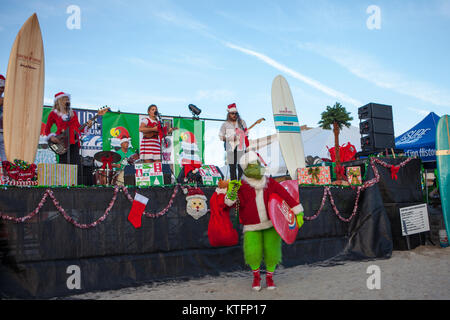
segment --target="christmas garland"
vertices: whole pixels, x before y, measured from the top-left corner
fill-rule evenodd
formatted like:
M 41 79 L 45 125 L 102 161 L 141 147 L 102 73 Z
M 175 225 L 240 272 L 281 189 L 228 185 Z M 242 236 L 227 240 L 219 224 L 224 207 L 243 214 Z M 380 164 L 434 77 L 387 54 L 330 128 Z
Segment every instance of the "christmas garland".
M 82 229 L 87 229 L 95 227 L 105 220 L 110 213 L 113 206 L 117 198 L 117 195 L 119 191 L 123 192 L 124 194 L 130 202 L 133 202 L 133 199 L 129 193 L 127 187 L 122 186 L 120 187 L 116 186 L 114 189 L 114 194 L 104 213 L 100 218 L 93 222 L 89 224 L 82 224 L 77 222 L 69 215 L 67 213 L 56 198 L 52 190 L 48 189 L 44 192 L 43 196 L 38 205 L 34 210 L 27 215 L 23 217 L 18 218 L 9 216 L 0 212 L 0 219 L 11 221 L 18 223 L 23 223 L 37 215 L 40 211 L 49 197 L 51 198 L 53 203 L 58 211 L 62 214 L 65 219 L 76 227 Z M 145 215 L 150 218 L 157 218 L 165 215 L 173 204 L 174 199 L 178 191 L 179 185 L 176 185 L 173 193 L 167 206 L 161 211 L 157 213 L 152 213 L 144 212 Z
M 44 192 L 43 196 L 38 205 L 34 210 L 27 215 L 19 218 L 13 217 L 0 213 L 0 219 L 11 221 L 18 223 L 23 223 L 32 218 L 38 214 L 49 197 L 51 198 L 53 203 L 57 209 L 63 216 L 66 220 L 78 228 L 85 229 L 95 227 L 106 219 L 110 212 L 117 198 L 117 192 L 122 191 L 129 201 L 133 202 L 133 198 L 129 193 L 127 187 L 123 186 L 119 187 L 117 185 L 114 189 L 114 194 L 103 215 L 95 221 L 89 224 L 80 224 L 67 214 L 65 210 L 61 207 L 52 190 L 48 189 Z M 358 186 L 356 196 L 355 203 L 352 214 L 349 218 L 344 218 L 340 213 L 335 203 L 329 186 L 325 186 L 321 204 L 315 215 L 311 216 L 306 216 L 303 218 L 307 221 L 315 220 L 320 214 L 327 198 L 329 196 L 331 205 L 335 213 L 341 221 L 350 222 L 356 214 L 358 209 L 358 203 L 361 191 L 373 186 L 380 181 L 380 176 L 375 164 L 377 163 L 387 168 L 391 169 L 391 178 L 396 180 L 398 171 L 414 158 L 409 158 L 398 165 L 389 164 L 377 158 L 371 158 L 370 165 L 372 166 L 375 177 L 371 180 L 364 182 L 363 186 Z M 167 206 L 158 213 L 154 213 L 144 212 L 144 215 L 150 218 L 157 218 L 165 215 L 172 206 L 180 185 L 176 184 L 172 195 Z
M 397 174 L 400 168 L 404 167 L 408 163 L 414 158 L 409 158 L 402 162 L 398 165 L 389 164 L 377 158 L 370 158 L 370 164 L 373 170 L 375 177 L 372 179 L 365 182 L 362 186 L 358 186 L 356 196 L 354 207 L 351 216 L 348 218 L 344 218 L 340 213 L 336 206 L 329 186 L 324 186 L 324 193 L 322 199 L 321 204 L 317 212 L 312 216 L 304 216 L 304 220 L 309 221 L 315 220 L 320 214 L 324 206 L 327 196 L 329 196 L 331 205 L 333 210 L 340 220 L 344 222 L 350 222 L 356 214 L 358 209 L 358 203 L 360 196 L 361 191 L 373 186 L 380 181 L 380 175 L 376 167 L 375 162 L 387 168 L 391 169 L 391 178 L 397 180 Z

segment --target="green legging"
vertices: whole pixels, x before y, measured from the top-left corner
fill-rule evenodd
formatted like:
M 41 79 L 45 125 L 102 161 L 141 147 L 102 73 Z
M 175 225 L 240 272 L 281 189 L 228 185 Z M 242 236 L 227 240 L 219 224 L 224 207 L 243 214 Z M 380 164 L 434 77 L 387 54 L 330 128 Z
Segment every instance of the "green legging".
M 273 227 L 272 228 L 259 231 L 248 231 L 244 233 L 244 257 L 245 261 L 251 268 L 253 270 L 259 269 L 264 256 L 264 258 L 267 272 L 274 272 L 277 264 L 281 262 L 281 257 L 282 253 L 281 246 L 281 238 Z

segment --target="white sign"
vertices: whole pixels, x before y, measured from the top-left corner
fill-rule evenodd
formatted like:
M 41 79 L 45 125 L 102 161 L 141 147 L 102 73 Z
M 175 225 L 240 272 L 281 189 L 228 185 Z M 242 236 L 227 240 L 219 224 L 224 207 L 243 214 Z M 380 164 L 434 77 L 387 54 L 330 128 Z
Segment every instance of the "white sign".
M 426 203 L 414 206 L 402 208 L 400 210 L 400 216 L 402 228 L 402 235 L 405 236 L 428 231 L 430 230 L 427 208 Z

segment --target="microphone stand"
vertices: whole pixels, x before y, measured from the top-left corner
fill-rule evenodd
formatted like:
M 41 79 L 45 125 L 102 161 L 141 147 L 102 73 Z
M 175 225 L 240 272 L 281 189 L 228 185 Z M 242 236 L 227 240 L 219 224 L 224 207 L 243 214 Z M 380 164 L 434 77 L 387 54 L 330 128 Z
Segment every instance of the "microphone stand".
M 160 113 L 158 112 L 157 111 L 156 115 L 158 119 L 158 123 L 161 128 L 163 137 L 160 142 L 160 146 L 161 164 L 161 168 L 163 168 L 163 160 L 164 162 L 162 147 L 162 143 L 165 143 L 166 137 L 166 136 L 163 129 Z M 171 168 L 170 169 L 170 164 L 167 164 L 171 173 L 171 177 L 172 175 L 175 181 L 176 181 L 176 178 Z M 163 172 L 163 184 L 164 182 L 164 170 Z

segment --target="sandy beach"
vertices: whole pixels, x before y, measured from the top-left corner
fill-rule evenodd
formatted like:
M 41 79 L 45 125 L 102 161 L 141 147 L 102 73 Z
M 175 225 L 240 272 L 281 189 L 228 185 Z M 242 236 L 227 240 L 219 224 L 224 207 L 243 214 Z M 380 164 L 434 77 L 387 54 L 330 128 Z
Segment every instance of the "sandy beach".
M 409 251 L 394 251 L 390 259 L 366 261 L 350 261 L 332 266 L 310 265 L 304 265 L 288 268 L 278 267 L 274 279 L 277 286 L 276 290 L 267 290 L 264 283 L 262 290 L 257 292 L 251 290 L 252 275 L 247 271 L 221 274 L 217 277 L 207 277 L 185 281 L 174 281 L 145 285 L 140 287 L 128 288 L 113 291 L 95 292 L 79 295 L 71 296 L 70 299 L 115 300 L 270 300 L 313 300 L 317 299 L 350 300 L 395 300 L 399 299 L 416 300 L 450 300 L 450 248 L 442 248 L 438 246 L 427 245 L 418 247 Z M 369 289 L 367 284 L 376 284 L 373 280 L 375 274 L 369 266 L 378 266 L 380 273 L 379 289 Z

